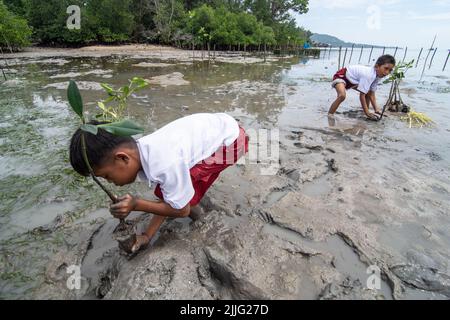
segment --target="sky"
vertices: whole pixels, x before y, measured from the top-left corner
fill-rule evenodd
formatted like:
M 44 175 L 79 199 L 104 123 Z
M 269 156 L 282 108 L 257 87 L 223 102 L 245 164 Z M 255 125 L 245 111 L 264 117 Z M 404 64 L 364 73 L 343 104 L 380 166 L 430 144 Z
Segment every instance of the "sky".
M 345 41 L 359 43 L 416 48 L 430 47 L 434 37 L 437 33 L 435 48 L 450 49 L 450 0 L 309 0 L 309 12 L 302 15 L 294 14 L 298 25 L 310 30 L 314 33 L 322 33 L 335 36 Z

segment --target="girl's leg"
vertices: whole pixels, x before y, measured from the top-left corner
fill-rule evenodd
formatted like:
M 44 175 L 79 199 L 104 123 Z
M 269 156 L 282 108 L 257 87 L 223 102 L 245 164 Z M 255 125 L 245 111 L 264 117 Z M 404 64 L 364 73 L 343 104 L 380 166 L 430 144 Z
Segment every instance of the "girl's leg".
M 330 107 L 328 114 L 330 115 L 334 114 L 340 105 L 346 98 L 346 87 L 344 83 L 338 83 L 337 85 L 336 83 L 335 89 L 337 92 L 337 97 Z

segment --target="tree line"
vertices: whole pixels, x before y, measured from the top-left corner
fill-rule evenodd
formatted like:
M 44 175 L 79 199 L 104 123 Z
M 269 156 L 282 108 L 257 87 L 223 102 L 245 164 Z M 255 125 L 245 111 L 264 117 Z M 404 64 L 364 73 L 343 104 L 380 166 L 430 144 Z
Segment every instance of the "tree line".
M 184 47 L 219 48 L 223 50 L 260 49 L 267 46 L 287 46 L 300 45 L 309 40 L 311 33 L 297 25 L 291 13 L 295 12 L 301 14 L 308 12 L 308 0 L 0 0 L 0 47 L 15 50 L 31 44 L 76 46 L 98 43 L 156 43 Z M 69 15 L 66 11 L 70 5 L 77 5 L 80 9 L 80 29 L 69 30 L 65 25 Z

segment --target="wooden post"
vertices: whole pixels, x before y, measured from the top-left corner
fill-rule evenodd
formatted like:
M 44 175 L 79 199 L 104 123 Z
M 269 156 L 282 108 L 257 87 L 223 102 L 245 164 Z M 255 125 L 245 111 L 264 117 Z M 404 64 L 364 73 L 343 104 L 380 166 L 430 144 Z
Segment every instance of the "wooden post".
M 432 65 L 436 52 L 437 52 L 437 48 L 435 48 L 435 49 L 430 62 L 429 68 L 430 70 Z
M 383 47 L 383 51 L 382 55 L 386 54 L 385 53 L 386 47 Z
M 417 69 L 419 62 L 420 58 L 423 51 L 423 48 L 421 48 L 421 49 L 418 56 L 416 63 L 416 66 L 415 66 Z
M 408 48 L 407 46 L 405 49 L 405 52 L 402 60 L 402 62 L 404 62 L 407 54 Z
M 426 57 L 423 68 L 419 82 L 420 81 L 421 81 L 423 77 L 425 71 L 429 56 L 431 52 L 432 50 L 433 52 L 433 48 L 437 35 L 434 38 L 434 39 Z
M 2 72 L 3 76 L 4 78 L 6 82 L 7 78 L 2 66 L 0 64 L 0 68 Z
M 450 56 L 450 49 L 446 59 L 444 66 L 442 71 L 445 71 L 446 66 Z
M 396 47 L 395 50 L 393 57 L 394 56 L 395 59 L 398 49 L 398 47 Z
M 5 66 L 8 68 L 9 68 L 8 64 L 6 60 L 6 58 L 4 58 L 4 54 L 2 49 L 0 45 L 0 51 L 3 57 L 3 61 L 5 62 Z M 0 65 L 1 70 L 4 77 L 5 81 L 7 80 L 6 74 L 3 68 L 4 67 Z
M 374 47 L 373 45 L 371 48 L 371 49 L 369 57 L 368 64 L 370 64 L 373 51 Z
M 348 50 L 348 48 L 346 48 L 343 61 L 342 67 L 345 67 L 346 58 Z
M 342 48 L 340 45 L 339 49 L 339 53 L 338 64 L 338 70 L 342 69 L 341 68 L 341 54 Z
M 354 44 L 352 44 L 351 52 L 349 61 L 349 65 L 351 62 L 354 48 Z
M 363 52 L 363 50 L 364 46 L 361 46 L 361 50 L 358 62 L 358 64 L 360 64 Z

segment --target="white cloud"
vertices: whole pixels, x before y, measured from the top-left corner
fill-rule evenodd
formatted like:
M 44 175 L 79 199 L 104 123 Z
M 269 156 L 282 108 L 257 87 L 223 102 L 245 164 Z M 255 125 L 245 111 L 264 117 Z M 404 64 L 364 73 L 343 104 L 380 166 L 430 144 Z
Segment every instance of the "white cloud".
M 310 8 L 325 8 L 329 9 L 336 8 L 353 8 L 358 7 L 362 5 L 366 5 L 367 4 L 367 0 L 311 0 L 310 3 Z
M 413 12 L 410 12 L 409 15 L 410 15 L 410 19 L 417 20 L 441 20 L 450 20 L 450 12 L 441 13 L 424 15 L 420 15 Z
M 399 3 L 402 0 L 343 0 L 310 0 L 310 8 L 321 8 L 332 9 L 336 8 L 349 9 L 353 9 L 364 6 L 367 7 L 373 5 L 391 5 Z M 434 0 L 437 1 L 448 1 L 446 0 Z

